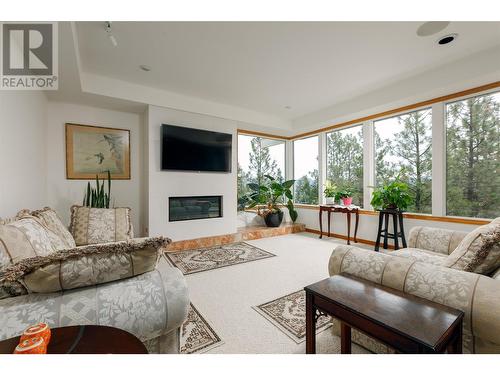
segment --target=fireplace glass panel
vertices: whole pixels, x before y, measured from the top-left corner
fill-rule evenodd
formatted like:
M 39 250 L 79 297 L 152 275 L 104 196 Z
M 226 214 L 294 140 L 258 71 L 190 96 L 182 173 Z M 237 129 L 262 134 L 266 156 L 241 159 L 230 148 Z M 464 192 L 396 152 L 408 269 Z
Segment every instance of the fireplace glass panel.
M 169 197 L 169 221 L 178 221 L 202 219 L 222 217 L 222 196 L 187 196 L 185 197 Z

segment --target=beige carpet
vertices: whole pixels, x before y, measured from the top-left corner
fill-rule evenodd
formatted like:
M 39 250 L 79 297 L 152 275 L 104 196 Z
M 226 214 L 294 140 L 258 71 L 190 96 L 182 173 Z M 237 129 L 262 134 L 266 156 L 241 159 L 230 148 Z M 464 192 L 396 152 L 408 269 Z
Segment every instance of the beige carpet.
M 224 339 L 224 344 L 211 349 L 206 353 L 305 353 L 305 342 L 296 343 L 269 321 L 256 312 L 253 307 L 274 300 L 291 292 L 300 290 L 305 286 L 328 277 L 328 259 L 335 245 L 345 242 L 334 239 L 317 239 L 316 235 L 301 233 L 249 241 L 247 243 L 276 255 L 265 260 L 244 263 L 207 272 L 194 273 L 186 276 L 190 292 L 190 299 L 200 312 L 209 322 L 215 332 Z M 331 329 L 327 329 L 317 335 L 317 353 L 340 353 L 340 339 L 332 334 Z M 367 352 L 360 347 L 353 345 L 353 353 Z

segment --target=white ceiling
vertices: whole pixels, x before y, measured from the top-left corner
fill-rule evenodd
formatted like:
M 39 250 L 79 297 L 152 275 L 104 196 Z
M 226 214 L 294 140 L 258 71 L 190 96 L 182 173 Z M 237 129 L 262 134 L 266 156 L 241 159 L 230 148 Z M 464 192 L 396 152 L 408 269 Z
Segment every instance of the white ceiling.
M 85 72 L 239 107 L 288 119 L 299 117 L 473 54 L 500 45 L 500 22 L 451 22 L 446 29 L 434 36 L 418 37 L 416 31 L 421 22 L 251 22 L 247 23 L 221 22 L 112 22 L 112 32 L 119 44 L 115 48 L 105 33 L 104 22 L 76 22 L 81 68 Z M 459 33 L 458 39 L 450 45 L 437 46 L 437 37 L 450 33 Z M 153 71 L 146 73 L 138 68 L 142 64 L 150 66 Z

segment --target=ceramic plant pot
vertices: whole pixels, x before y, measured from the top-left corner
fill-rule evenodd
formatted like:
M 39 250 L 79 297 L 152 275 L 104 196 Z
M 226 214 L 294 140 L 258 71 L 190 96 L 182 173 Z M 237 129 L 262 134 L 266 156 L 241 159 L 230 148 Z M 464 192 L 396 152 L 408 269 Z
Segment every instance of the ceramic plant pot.
M 284 214 L 281 210 L 277 212 L 267 214 L 264 218 L 265 222 L 268 227 L 279 227 L 283 219 Z
M 346 198 L 342 198 L 342 201 L 344 206 L 348 206 L 352 204 L 353 197 L 352 199 L 352 197 L 348 197 Z

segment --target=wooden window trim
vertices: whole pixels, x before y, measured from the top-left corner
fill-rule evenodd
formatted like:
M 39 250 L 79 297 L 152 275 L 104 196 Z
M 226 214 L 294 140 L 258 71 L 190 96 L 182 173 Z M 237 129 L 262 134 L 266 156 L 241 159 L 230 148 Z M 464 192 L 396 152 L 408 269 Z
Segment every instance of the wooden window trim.
M 403 217 L 416 220 L 433 221 L 443 222 L 464 224 L 473 225 L 482 225 L 490 223 L 493 219 L 473 218 L 456 217 L 448 216 L 437 216 L 428 214 L 408 213 L 404 213 Z M 315 210 L 319 210 L 319 205 L 293 204 L 297 208 Z M 377 211 L 360 209 L 359 211 L 360 215 L 378 216 Z

